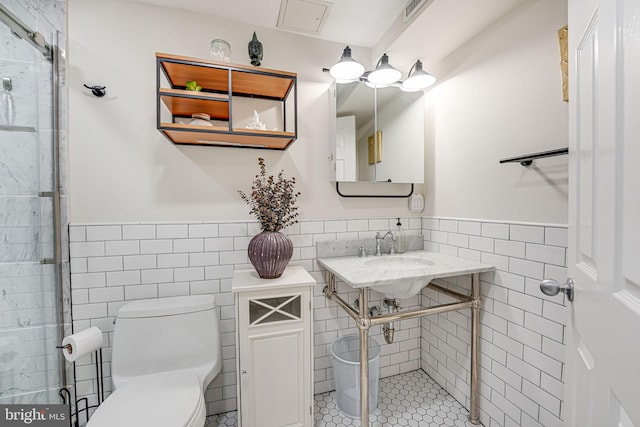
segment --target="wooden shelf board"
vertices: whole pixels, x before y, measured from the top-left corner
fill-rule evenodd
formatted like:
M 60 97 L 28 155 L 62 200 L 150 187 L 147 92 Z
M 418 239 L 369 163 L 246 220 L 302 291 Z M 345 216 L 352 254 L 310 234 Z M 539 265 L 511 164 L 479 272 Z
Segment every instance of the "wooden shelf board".
M 166 61 L 162 63 L 172 86 L 184 87 L 187 81 L 194 80 L 205 89 L 217 92 L 228 92 L 228 81 L 229 73 L 228 68 L 232 68 L 232 94 L 237 95 L 256 96 L 272 98 L 283 100 L 287 95 L 296 78 L 296 74 L 282 71 L 258 68 L 235 64 L 221 63 L 212 61 L 166 54 L 156 53 L 156 58 L 194 62 L 194 64 L 186 64 Z
M 207 113 L 212 119 L 221 120 L 229 120 L 229 104 L 227 101 L 213 102 L 207 99 L 186 98 L 164 95 L 161 93 L 161 99 L 170 112 L 174 115 L 184 117 L 189 117 L 194 113 Z
M 253 148 L 286 149 L 295 139 L 295 134 L 290 132 L 264 131 L 259 131 L 244 129 L 239 129 L 235 132 L 243 132 L 247 134 L 229 133 L 227 128 L 220 127 L 197 126 L 168 123 L 161 123 L 161 131 L 172 141 L 177 144 L 205 145 L 237 146 L 242 147 Z
M 160 129 L 164 130 L 187 131 L 208 131 L 213 133 L 224 132 L 230 132 L 227 126 L 201 126 L 177 123 L 161 122 L 160 125 Z M 259 130 L 243 128 L 233 128 L 231 132 L 242 134 L 246 134 L 250 136 L 282 137 L 283 138 L 295 138 L 295 133 L 291 132 L 267 130 Z
M 193 99 L 202 99 L 210 101 L 228 102 L 229 98 L 228 94 L 223 94 L 206 92 L 198 91 L 200 92 L 179 89 L 165 88 L 159 88 L 159 94 L 163 95 Z

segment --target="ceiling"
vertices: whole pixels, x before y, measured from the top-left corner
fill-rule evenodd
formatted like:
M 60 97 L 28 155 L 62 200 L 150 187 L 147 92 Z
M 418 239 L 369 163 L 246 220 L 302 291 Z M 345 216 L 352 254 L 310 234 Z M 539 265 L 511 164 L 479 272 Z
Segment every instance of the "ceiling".
M 411 0 L 198 0 L 132 0 L 140 3 L 210 14 L 234 21 L 272 29 L 297 33 L 330 41 L 370 48 L 375 59 L 387 50 L 394 66 L 407 68 L 420 57 L 427 67 L 441 60 L 454 50 L 509 12 L 527 3 L 532 3 L 538 0 L 427 0 L 408 24 L 404 24 L 404 8 Z M 278 27 L 280 8 L 294 11 L 303 9 L 302 13 L 291 13 L 289 23 L 295 25 L 298 19 L 300 28 L 313 24 L 311 20 L 322 21 L 318 33 L 311 33 L 305 30 L 295 31 Z M 321 13 L 315 17 L 308 15 Z

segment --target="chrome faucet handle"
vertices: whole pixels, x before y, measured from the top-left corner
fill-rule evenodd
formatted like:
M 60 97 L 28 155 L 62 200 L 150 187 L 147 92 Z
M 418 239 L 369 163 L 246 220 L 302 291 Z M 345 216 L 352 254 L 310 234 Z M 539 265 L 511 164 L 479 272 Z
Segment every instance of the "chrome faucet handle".
M 375 239 L 375 256 L 380 256 L 382 255 L 381 250 L 381 241 L 385 238 L 380 234 L 379 230 L 376 234 Z
M 362 246 L 359 249 L 359 257 L 364 258 L 368 255 L 366 247 Z

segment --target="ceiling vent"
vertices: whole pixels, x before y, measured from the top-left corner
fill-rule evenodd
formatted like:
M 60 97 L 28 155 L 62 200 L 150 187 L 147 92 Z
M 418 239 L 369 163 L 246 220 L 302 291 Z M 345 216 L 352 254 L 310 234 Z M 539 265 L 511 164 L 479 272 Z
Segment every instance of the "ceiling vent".
M 404 22 L 406 23 L 410 21 L 424 6 L 433 2 L 433 0 L 410 0 L 406 5 L 404 9 Z
M 332 3 L 321 0 L 281 0 L 280 8 L 277 27 L 285 30 L 315 34 L 319 34 L 328 16 Z

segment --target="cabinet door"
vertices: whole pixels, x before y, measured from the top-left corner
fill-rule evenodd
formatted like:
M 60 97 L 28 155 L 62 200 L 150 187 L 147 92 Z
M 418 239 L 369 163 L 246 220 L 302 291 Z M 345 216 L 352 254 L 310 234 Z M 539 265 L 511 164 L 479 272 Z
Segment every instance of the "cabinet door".
M 304 333 L 303 328 L 276 333 L 249 335 L 246 354 L 249 361 L 247 372 L 242 375 L 242 396 L 245 427 L 271 427 L 304 426 L 304 404 L 305 388 L 303 371 L 304 365 L 302 358 L 304 344 L 303 339 Z
M 307 309 L 309 297 L 306 293 L 272 297 L 265 296 L 241 299 L 239 342 L 240 346 L 240 395 L 242 427 L 266 427 L 305 426 L 310 425 L 310 377 L 308 373 L 310 369 L 310 332 L 308 324 L 310 317 Z

